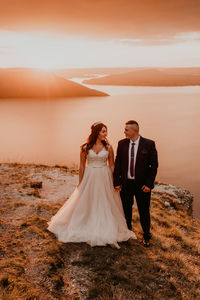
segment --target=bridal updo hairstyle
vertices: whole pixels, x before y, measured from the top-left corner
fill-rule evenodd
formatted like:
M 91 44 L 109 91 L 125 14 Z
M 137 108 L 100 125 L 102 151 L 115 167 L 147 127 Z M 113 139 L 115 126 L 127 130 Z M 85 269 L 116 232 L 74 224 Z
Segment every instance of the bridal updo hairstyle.
M 95 122 L 91 127 L 91 132 L 88 138 L 87 139 L 86 144 L 85 142 L 82 146 L 81 144 L 81 150 L 84 152 L 88 153 L 88 152 L 93 146 L 96 143 L 99 133 L 102 129 L 104 126 L 107 130 L 107 126 L 101 122 Z M 109 144 L 110 143 L 106 140 L 101 140 L 102 144 L 107 148 Z

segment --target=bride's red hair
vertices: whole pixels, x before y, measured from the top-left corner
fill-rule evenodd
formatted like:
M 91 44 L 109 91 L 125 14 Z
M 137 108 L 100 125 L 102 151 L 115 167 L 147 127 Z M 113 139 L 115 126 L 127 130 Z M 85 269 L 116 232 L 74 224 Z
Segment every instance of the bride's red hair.
M 89 149 L 91 149 L 96 142 L 98 137 L 99 133 L 102 129 L 104 126 L 107 130 L 107 126 L 105 124 L 101 123 L 94 123 L 91 127 L 91 132 L 86 141 L 82 146 L 81 144 L 81 150 L 84 152 L 88 153 Z M 107 148 L 107 147 L 109 144 L 108 140 L 101 140 L 102 144 Z

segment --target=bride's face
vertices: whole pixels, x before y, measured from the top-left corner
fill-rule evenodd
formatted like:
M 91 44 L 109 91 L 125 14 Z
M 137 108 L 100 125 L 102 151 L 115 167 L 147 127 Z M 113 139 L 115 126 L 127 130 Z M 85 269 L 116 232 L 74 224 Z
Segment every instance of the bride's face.
M 103 140 L 105 140 L 107 136 L 107 130 L 104 126 L 99 133 L 98 138 L 98 139 Z

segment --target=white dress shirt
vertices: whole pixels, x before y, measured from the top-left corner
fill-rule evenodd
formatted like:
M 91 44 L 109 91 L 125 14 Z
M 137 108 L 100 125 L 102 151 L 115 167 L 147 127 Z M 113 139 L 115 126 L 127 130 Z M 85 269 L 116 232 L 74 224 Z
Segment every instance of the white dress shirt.
M 134 169 L 135 171 L 135 166 L 137 153 L 140 137 L 140 136 L 139 136 L 136 141 L 133 142 L 130 138 L 129 149 L 129 155 L 128 170 L 128 176 L 126 176 L 130 179 L 135 179 L 134 175 L 133 178 L 130 173 L 130 169 L 131 157 L 131 151 L 132 143 L 135 143 L 134 148 Z M 134 173 L 135 175 L 135 172 Z

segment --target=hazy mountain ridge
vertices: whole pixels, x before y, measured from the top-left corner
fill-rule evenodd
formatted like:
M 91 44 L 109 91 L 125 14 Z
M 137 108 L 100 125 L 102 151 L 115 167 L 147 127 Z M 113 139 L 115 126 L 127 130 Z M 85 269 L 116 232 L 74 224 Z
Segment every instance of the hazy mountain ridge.
M 199 74 L 200 72 L 200 67 L 178 67 L 174 68 L 158 67 L 152 68 L 154 67 L 106 67 L 96 68 L 92 67 L 94 68 L 77 68 L 59 69 L 55 70 L 56 74 L 60 74 L 63 75 L 68 78 L 77 77 L 86 77 L 97 74 L 98 75 L 107 75 L 120 74 L 138 71 L 158 70 L 164 71 L 166 72 L 181 73 L 185 72 L 195 74 Z
M 83 81 L 84 84 L 107 85 L 116 85 L 139 86 L 185 86 L 200 85 L 200 68 L 137 68 L 137 69 L 124 73 L 117 74 L 113 74 L 99 78 L 88 79 Z
M 77 97 L 100 96 L 106 96 L 107 94 L 100 91 L 88 88 L 81 85 L 72 81 L 65 79 L 59 76 L 54 74 L 54 72 L 44 71 L 33 69 L 17 68 L 12 69 L 0 69 L 0 98 L 40 98 L 45 97 L 45 98 L 68 97 Z

